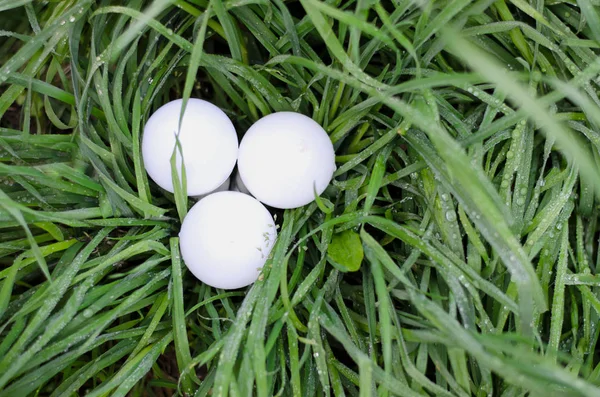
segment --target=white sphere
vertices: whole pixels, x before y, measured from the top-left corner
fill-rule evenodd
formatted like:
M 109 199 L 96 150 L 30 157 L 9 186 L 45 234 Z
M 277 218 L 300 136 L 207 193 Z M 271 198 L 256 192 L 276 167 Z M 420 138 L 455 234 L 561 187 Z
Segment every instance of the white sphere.
M 234 126 L 225 113 L 215 105 L 203 100 L 190 98 L 187 103 L 179 135 L 185 165 L 188 196 L 197 196 L 211 192 L 224 183 L 234 168 L 238 152 L 238 141 Z M 151 178 L 162 188 L 170 192 L 174 191 L 172 180 L 170 160 L 175 147 L 182 101 L 178 99 L 163 105 L 149 118 L 145 126 L 142 144 L 142 154 L 146 170 Z M 181 154 L 177 152 L 176 162 L 178 171 L 181 178 Z
M 213 287 L 227 289 L 234 289 L 247 286 L 256 280 L 274 244 L 277 234 L 274 221 L 268 210 L 259 202 L 251 196 L 237 192 L 227 191 L 212 194 L 202 199 L 191 208 L 184 220 L 179 234 L 182 257 L 189 270 L 201 281 Z
M 270 206 L 283 209 L 300 207 L 313 201 L 315 188 L 319 196 L 328 185 L 336 168 L 334 148 L 326 132 L 317 122 L 302 114 L 291 112 L 279 112 L 263 117 L 251 126 L 241 141 L 238 159 L 238 169 L 243 183 L 252 195 L 262 202 Z

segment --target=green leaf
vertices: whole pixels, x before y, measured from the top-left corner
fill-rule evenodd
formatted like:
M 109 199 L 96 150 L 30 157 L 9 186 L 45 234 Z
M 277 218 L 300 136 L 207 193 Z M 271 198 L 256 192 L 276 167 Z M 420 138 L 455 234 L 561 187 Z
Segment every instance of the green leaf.
M 360 237 L 358 233 L 352 230 L 347 230 L 334 235 L 327 251 L 329 262 L 342 272 L 354 272 L 359 270 L 364 257 L 364 253 Z

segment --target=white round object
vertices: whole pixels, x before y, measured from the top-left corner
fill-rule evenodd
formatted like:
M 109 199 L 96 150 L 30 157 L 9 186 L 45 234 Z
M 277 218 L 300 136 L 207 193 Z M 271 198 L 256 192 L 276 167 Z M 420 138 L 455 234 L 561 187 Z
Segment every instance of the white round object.
M 328 185 L 336 168 L 334 148 L 326 132 L 317 122 L 302 114 L 291 112 L 278 112 L 264 117 L 251 126 L 241 141 L 238 160 L 238 168 L 243 183 L 252 195 L 262 202 L 270 206 L 283 209 L 300 207 L 313 201 L 316 193 L 320 195 Z
M 201 281 L 213 287 L 227 289 L 234 289 L 244 287 L 254 282 L 259 275 L 262 267 L 266 261 L 276 239 L 277 233 L 274 221 L 270 213 L 259 201 L 248 195 L 237 192 L 227 191 L 212 194 L 202 199 L 191 208 L 184 220 L 179 234 L 182 257 L 189 270 Z
M 234 168 L 238 152 L 238 141 L 234 126 L 225 113 L 216 106 L 204 100 L 192 98 L 188 100 L 182 121 L 179 136 L 185 164 L 187 190 L 188 196 L 196 196 L 208 193 L 219 187 L 229 176 Z M 142 154 L 146 170 L 151 178 L 162 188 L 170 192 L 174 191 L 172 180 L 170 160 L 175 147 L 181 109 L 183 100 L 179 99 L 163 105 L 149 118 L 145 126 L 142 144 Z M 176 164 L 181 179 L 182 162 L 180 153 L 177 151 Z

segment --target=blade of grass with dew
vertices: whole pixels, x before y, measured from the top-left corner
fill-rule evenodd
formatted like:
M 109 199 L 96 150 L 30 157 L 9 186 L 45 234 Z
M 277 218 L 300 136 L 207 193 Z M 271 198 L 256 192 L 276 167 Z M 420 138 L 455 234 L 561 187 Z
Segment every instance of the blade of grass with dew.
M 499 66 L 494 60 L 463 38 L 448 30 L 446 34 L 452 38 L 449 44 L 453 50 L 481 74 L 495 83 L 504 91 L 508 97 L 516 101 L 542 129 L 558 142 L 571 160 L 579 164 L 581 172 L 594 183 L 594 188 L 600 196 L 600 177 L 594 172 L 596 168 L 588 153 L 583 146 L 582 142 L 569 131 L 563 128 L 544 108 L 539 102 L 528 93 L 526 89 L 510 78 L 506 71 Z
M 504 94 L 496 82 L 475 70 L 452 49 L 442 25 L 456 26 L 494 58 L 516 70 L 513 81 L 592 149 L 596 146 L 597 73 L 600 68 L 593 45 L 594 32 L 581 4 L 508 2 L 505 8 L 492 0 L 452 3 L 399 1 L 392 10 L 367 1 L 328 3 L 314 0 L 296 4 L 260 1 L 144 3 L 134 0 L 115 6 L 93 3 L 72 23 L 59 24 L 77 1 L 12 8 L 3 22 L 0 65 L 13 58 L 22 63 L 3 84 L 0 162 L 8 166 L 0 177 L 2 189 L 28 226 L 55 282 L 103 227 L 115 227 L 96 247 L 69 284 L 61 300 L 46 317 L 51 329 L 34 331 L 44 338 L 21 350 L 29 356 L 1 393 L 96 393 L 173 393 L 183 379 L 200 374 L 198 394 L 236 394 L 246 394 L 257 388 L 261 395 L 315 395 L 328 381 L 333 395 L 424 394 L 464 396 L 470 388 L 484 394 L 523 394 L 537 391 L 594 395 L 597 376 L 594 323 L 600 305 L 594 295 L 595 266 L 583 264 L 597 256 L 597 221 L 593 215 L 594 180 L 583 178 L 549 133 L 546 140 L 529 111 Z M 331 135 L 339 165 L 332 186 L 311 206 L 282 214 L 294 218 L 282 259 L 265 271 L 261 289 L 222 294 L 181 273 L 178 323 L 185 323 L 191 359 L 183 368 L 173 364 L 177 357 L 173 312 L 168 310 L 171 255 L 165 247 L 178 226 L 174 197 L 157 189 L 145 176 L 138 146 L 143 119 L 162 104 L 179 97 L 205 97 L 225 111 L 241 133 L 263 114 L 292 109 L 315 118 Z M 37 266 L 23 227 L 0 207 L 0 275 L 13 277 L 11 290 L 2 278 L 6 307 L 0 331 L 0 362 L 39 310 L 51 286 Z M 510 283 L 518 267 L 504 267 L 511 253 L 498 247 L 515 240 L 513 254 L 521 249 L 536 268 L 530 287 L 538 281 L 544 296 L 555 297 L 565 313 L 556 363 L 543 356 L 553 317 Z M 360 241 L 371 250 L 360 274 L 334 272 L 323 255 L 335 235 L 364 225 Z M 569 224 L 568 269 L 564 276 L 562 298 L 554 278 L 560 262 L 554 238 Z M 195 59 L 198 33 L 206 21 L 202 55 Z M 217 19 L 197 20 L 213 5 L 220 7 Z M 510 231 L 501 238 L 493 236 L 498 227 L 492 220 L 499 219 Z M 439 312 L 430 317 L 419 297 L 431 302 Z M 523 324 L 530 316 L 535 339 L 527 338 Z M 20 51 L 43 35 L 47 39 L 30 52 Z M 70 298 L 89 286 L 80 304 Z M 498 218 L 476 219 L 491 210 Z M 74 318 L 64 327 L 59 323 L 74 312 Z M 458 342 L 446 331 L 456 326 Z M 517 185 L 502 184 L 505 174 Z M 248 307 L 248 298 L 256 303 L 256 311 Z M 458 216 L 445 214 L 458 206 Z
M 179 242 L 178 238 L 170 238 L 170 246 L 172 266 L 172 278 L 171 282 L 172 288 L 172 311 L 174 335 L 175 348 L 177 355 L 177 364 L 179 368 L 185 368 L 190 363 L 191 359 L 190 349 L 186 331 L 183 303 L 182 270 L 181 255 L 179 249 Z M 193 391 L 192 384 L 192 378 L 186 376 L 181 379 L 184 392 L 190 395 Z

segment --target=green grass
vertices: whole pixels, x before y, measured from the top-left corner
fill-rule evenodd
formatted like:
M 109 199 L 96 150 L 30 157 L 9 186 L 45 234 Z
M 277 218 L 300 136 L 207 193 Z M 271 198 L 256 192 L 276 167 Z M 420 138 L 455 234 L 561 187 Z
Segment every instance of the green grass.
M 198 396 L 600 396 L 600 274 L 598 199 L 600 195 L 600 8 L 596 0 L 321 1 L 248 0 L 62 1 L 0 0 L 0 396 L 52 395 L 133 396 L 191 395 Z M 335 145 L 338 165 L 333 182 L 319 200 L 303 208 L 278 212 L 279 238 L 260 280 L 246 290 L 222 291 L 203 285 L 187 272 L 179 253 L 177 231 L 191 203 L 185 196 L 185 182 L 173 195 L 163 192 L 147 178 L 139 151 L 145 120 L 163 103 L 183 96 L 210 100 L 229 114 L 241 136 L 254 121 L 271 112 L 289 110 L 307 114 L 324 126 Z

